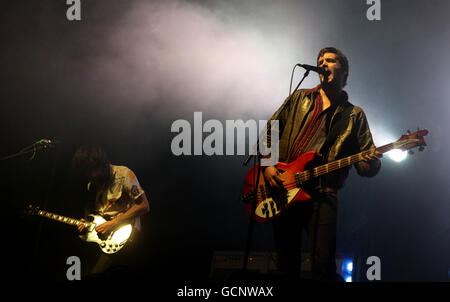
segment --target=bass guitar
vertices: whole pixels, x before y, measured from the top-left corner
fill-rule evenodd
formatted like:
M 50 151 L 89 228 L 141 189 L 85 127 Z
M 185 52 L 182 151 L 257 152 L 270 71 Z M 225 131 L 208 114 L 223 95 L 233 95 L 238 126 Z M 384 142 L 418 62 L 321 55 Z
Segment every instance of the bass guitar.
M 25 210 L 26 214 L 39 216 L 51 219 L 56 221 L 75 226 L 84 225 L 84 231 L 79 236 L 83 241 L 97 243 L 102 251 L 107 254 L 114 254 L 123 248 L 132 234 L 133 229 L 131 224 L 127 224 L 108 234 L 104 235 L 96 232 L 95 227 L 107 221 L 106 219 L 99 215 L 88 215 L 89 221 L 83 221 L 63 216 L 49 212 L 41 210 L 37 207 L 30 205 Z
M 271 188 L 266 182 L 264 176 L 258 165 L 253 166 L 247 173 L 244 182 L 242 197 L 243 202 L 249 215 L 259 222 L 267 222 L 280 215 L 291 205 L 296 202 L 309 200 L 311 197 L 307 192 L 313 179 L 334 171 L 351 165 L 363 160 L 364 156 L 369 154 L 373 151 L 368 150 L 347 157 L 314 167 L 315 164 L 320 157 L 318 153 L 313 151 L 307 152 L 298 157 L 295 161 L 288 163 L 278 162 L 276 167 L 280 173 L 280 177 L 283 181 L 283 189 Z M 423 137 L 428 134 L 428 130 L 418 130 L 417 132 L 404 134 L 398 141 L 376 148 L 380 153 L 384 153 L 394 149 L 409 150 L 417 146 L 421 152 L 426 144 Z M 256 179 L 260 179 L 256 186 Z M 259 170 L 259 178 L 257 174 Z

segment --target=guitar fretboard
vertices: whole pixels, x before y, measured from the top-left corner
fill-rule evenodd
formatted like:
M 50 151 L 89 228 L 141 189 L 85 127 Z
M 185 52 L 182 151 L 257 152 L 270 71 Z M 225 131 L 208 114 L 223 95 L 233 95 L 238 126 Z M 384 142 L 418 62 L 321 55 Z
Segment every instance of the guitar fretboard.
M 36 212 L 36 216 L 37 215 L 47 218 L 64 223 L 71 225 L 77 226 L 81 224 L 88 224 L 88 223 L 75 219 L 67 217 L 49 212 L 41 210 L 39 210 Z
M 351 165 L 363 160 L 363 157 L 373 152 L 371 150 L 367 150 L 338 160 L 319 166 L 310 170 L 302 171 L 304 172 L 299 173 L 300 180 L 301 182 L 310 180 L 312 178 L 320 176 Z M 395 144 L 391 143 L 375 149 L 381 153 L 384 153 L 394 149 L 394 145 Z

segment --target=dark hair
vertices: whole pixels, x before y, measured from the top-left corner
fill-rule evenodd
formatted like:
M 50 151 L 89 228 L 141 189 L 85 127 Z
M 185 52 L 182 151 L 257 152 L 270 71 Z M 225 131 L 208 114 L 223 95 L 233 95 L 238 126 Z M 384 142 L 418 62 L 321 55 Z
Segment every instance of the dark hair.
M 349 65 L 347 57 L 338 49 L 334 47 L 326 47 L 320 50 L 316 61 L 318 61 L 320 57 L 321 57 L 326 53 L 335 53 L 338 57 L 338 59 L 341 65 L 343 66 L 344 70 L 346 73 L 344 80 L 344 87 L 347 83 L 347 79 L 349 71 Z
M 101 171 L 101 175 L 97 180 L 99 185 L 104 185 L 108 184 L 112 177 L 112 172 L 110 166 L 110 162 L 106 153 L 103 148 L 97 145 L 82 145 L 77 148 L 74 155 L 72 159 L 72 167 L 86 174 L 88 174 L 97 168 Z

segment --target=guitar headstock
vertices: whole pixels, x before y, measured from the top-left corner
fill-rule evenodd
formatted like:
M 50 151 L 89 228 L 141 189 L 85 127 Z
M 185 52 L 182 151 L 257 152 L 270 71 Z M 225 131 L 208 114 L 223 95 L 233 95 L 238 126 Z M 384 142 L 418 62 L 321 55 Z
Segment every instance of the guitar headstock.
M 418 129 L 416 132 L 412 133 L 408 130 L 407 133 L 402 135 L 399 140 L 394 143 L 394 149 L 399 149 L 404 151 L 409 150 L 416 147 L 419 147 L 419 151 L 423 151 L 425 146 L 427 146 L 426 141 L 425 143 L 424 136 L 428 135 L 428 130 L 424 129 L 420 130 Z
M 31 204 L 27 206 L 24 211 L 26 213 L 24 214 L 31 215 L 37 215 L 35 214 L 39 211 L 39 207 L 33 206 Z

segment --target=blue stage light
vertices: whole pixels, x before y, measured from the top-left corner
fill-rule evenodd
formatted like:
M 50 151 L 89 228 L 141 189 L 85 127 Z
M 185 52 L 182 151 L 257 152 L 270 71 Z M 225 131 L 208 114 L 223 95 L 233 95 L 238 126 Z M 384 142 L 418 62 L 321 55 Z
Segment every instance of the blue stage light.
M 351 259 L 347 259 L 342 262 L 342 272 L 350 272 L 350 274 L 353 270 L 353 261 Z
M 353 270 L 353 263 L 354 262 L 350 261 L 349 262 L 348 261 L 346 265 L 346 269 L 348 272 L 352 272 Z
M 343 279 L 347 282 L 352 282 L 352 278 L 353 266 L 353 260 L 350 258 L 344 259 L 346 258 L 342 259 L 341 270 L 341 272 L 340 272 Z

